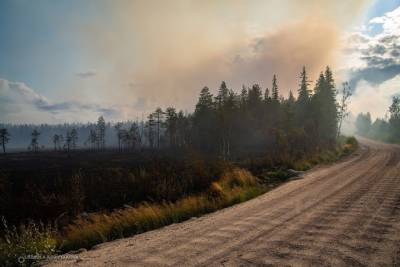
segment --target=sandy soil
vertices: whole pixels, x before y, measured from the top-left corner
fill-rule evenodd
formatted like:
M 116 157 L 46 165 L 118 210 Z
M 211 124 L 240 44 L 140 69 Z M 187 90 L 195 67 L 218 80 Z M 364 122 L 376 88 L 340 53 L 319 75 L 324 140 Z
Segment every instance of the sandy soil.
M 51 262 L 53 266 L 79 265 L 86 266 L 263 266 L 267 265 L 294 266 L 400 266 L 400 147 L 361 139 L 361 148 L 350 157 L 334 165 L 316 168 L 306 173 L 304 179 L 291 181 L 253 200 L 192 220 L 128 238 L 102 244 L 93 249 L 76 255 L 79 259 Z

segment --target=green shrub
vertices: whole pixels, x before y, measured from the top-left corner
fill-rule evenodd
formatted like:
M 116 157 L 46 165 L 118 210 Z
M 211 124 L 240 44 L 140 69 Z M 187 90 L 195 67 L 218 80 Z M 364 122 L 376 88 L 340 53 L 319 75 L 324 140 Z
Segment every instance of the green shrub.
M 353 137 L 348 137 L 346 140 L 346 144 L 349 144 L 355 147 L 359 146 L 358 145 L 358 142 L 356 138 L 352 136 Z

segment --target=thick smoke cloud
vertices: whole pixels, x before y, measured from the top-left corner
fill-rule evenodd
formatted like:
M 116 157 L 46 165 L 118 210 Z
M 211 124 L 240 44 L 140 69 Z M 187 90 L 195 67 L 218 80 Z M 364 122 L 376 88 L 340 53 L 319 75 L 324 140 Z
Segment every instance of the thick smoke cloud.
M 86 22 L 75 21 L 64 27 L 74 32 L 79 46 L 79 59 L 74 72 L 66 74 L 53 88 L 46 87 L 46 93 L 51 99 L 21 83 L 4 81 L 0 93 L 0 120 L 14 122 L 30 122 L 93 121 L 100 115 L 106 115 L 107 120 L 117 119 L 122 120 L 141 118 L 159 106 L 163 108 L 171 106 L 188 111 L 192 111 L 199 92 L 204 85 L 215 91 L 223 79 L 233 90 L 240 90 L 243 84 L 248 85 L 259 83 L 263 88 L 270 87 L 273 74 L 277 74 L 281 94 L 287 96 L 288 90 L 297 91 L 299 73 L 303 65 L 307 67 L 311 80 L 315 80 L 319 72 L 329 64 L 334 70 L 340 67 L 338 54 L 341 50 L 341 37 L 344 31 L 359 20 L 371 0 L 334 1 L 328 0 L 275 0 L 267 1 L 261 0 L 243 1 L 239 0 L 203 1 L 180 0 L 162 1 L 150 1 L 121 0 L 102 2 L 99 6 L 101 11 L 95 19 L 89 18 Z M 398 50 L 385 50 L 387 46 L 375 48 L 374 54 L 363 54 L 364 60 L 376 61 L 375 56 L 398 53 Z
M 123 103 L 132 110 L 125 110 L 124 114 L 131 115 L 137 112 L 148 112 L 158 106 L 164 107 L 172 105 L 190 111 L 193 107 L 200 89 L 204 86 L 208 86 L 215 90 L 224 79 L 230 88 L 238 90 L 245 84 L 259 83 L 263 88 L 270 87 L 273 74 L 277 74 L 282 94 L 286 96 L 289 89 L 296 91 L 298 86 L 298 76 L 303 64 L 307 67 L 313 80 L 320 71 L 330 64 L 334 69 L 337 64 L 337 54 L 340 49 L 340 36 L 344 28 L 348 27 L 370 1 L 315 1 L 311 0 L 301 1 L 282 0 L 282 1 L 154 1 L 121 1 L 109 5 L 112 12 L 109 25 L 89 25 L 83 33 L 88 38 L 87 47 L 92 53 L 92 58 L 101 58 L 112 70 L 102 92 L 115 102 Z M 127 101 L 133 102 L 142 110 L 135 110 Z M 113 88 L 113 94 L 108 93 L 109 88 Z

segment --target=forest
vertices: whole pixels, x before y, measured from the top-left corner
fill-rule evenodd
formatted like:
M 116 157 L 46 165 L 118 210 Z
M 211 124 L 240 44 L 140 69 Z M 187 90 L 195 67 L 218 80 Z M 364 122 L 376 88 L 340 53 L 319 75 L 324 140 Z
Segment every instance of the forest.
M 96 123 L 53 125 L 0 125 L 0 144 L 4 152 L 0 159 L 0 211 L 4 227 L 1 231 L 0 246 L 4 252 L 0 257 L 11 263 L 21 251 L 29 253 L 26 243 L 36 240 L 36 244 L 44 244 L 39 251 L 52 254 L 82 247 L 89 248 L 98 243 L 142 232 L 163 225 L 179 221 L 237 203 L 258 195 L 289 178 L 291 172 L 304 171 L 316 164 L 335 160 L 357 148 L 355 139 L 340 137 L 341 122 L 347 114 L 347 104 L 350 94 L 347 84 L 343 85 L 341 100 L 337 101 L 338 94 L 331 69 L 327 67 L 319 76 L 313 88 L 304 66 L 300 73 L 297 97 L 290 91 L 287 97 L 281 97 L 277 76 L 273 76 L 271 89 L 255 84 L 249 87 L 243 86 L 240 92 L 235 92 L 223 81 L 214 96 L 208 87 L 202 88 L 193 112 L 188 114 L 171 107 L 164 109 L 158 108 L 143 121 L 108 122 L 101 116 Z M 14 236 L 15 244 L 5 242 L 9 236 Z M 32 227 L 36 223 L 41 223 L 42 228 Z M 11 144 L 20 151 L 13 153 Z M 19 226 L 12 229 L 9 225 Z
M 306 154 L 320 147 L 325 147 L 333 145 L 339 133 L 338 125 L 343 112 L 336 101 L 336 90 L 331 70 L 327 67 L 317 80 L 314 90 L 310 90 L 310 84 L 304 67 L 301 73 L 297 100 L 290 91 L 287 99 L 280 95 L 277 78 L 273 77 L 271 89 L 262 89 L 257 83 L 249 87 L 244 86 L 239 94 L 229 88 L 223 81 L 214 97 L 207 86 L 202 89 L 193 113 L 186 114 L 182 111 L 177 112 L 175 108 L 169 107 L 164 110 L 158 108 L 152 113 L 148 115 L 147 120 L 107 123 L 103 117 L 99 117 L 97 123 L 52 125 L 1 125 L 0 142 L 5 151 L 8 146 L 13 150 L 37 152 L 41 150 L 69 151 L 78 149 L 97 150 L 112 149 L 138 151 L 142 149 L 160 150 L 173 149 L 190 149 L 210 155 L 218 156 L 226 159 L 247 153 L 290 149 L 296 154 Z
M 388 109 L 389 114 L 384 118 L 377 118 L 373 121 L 372 121 L 370 112 L 362 113 L 358 114 L 355 122 L 357 134 L 373 139 L 385 142 L 394 143 L 400 143 L 400 97 L 395 96 L 392 100 L 392 103 Z

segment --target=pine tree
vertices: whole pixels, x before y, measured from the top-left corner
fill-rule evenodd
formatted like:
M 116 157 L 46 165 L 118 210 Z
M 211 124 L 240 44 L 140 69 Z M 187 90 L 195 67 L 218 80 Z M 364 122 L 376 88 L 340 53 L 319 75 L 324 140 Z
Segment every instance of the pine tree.
M 97 125 L 97 143 L 98 149 L 105 149 L 105 137 L 106 125 L 105 120 L 103 116 L 101 116 L 98 118 Z
M 262 92 L 261 88 L 258 84 L 254 84 L 249 90 L 248 95 L 248 103 L 250 108 L 253 109 L 259 109 L 263 101 L 262 100 Z
M 321 94 L 324 90 L 326 84 L 325 79 L 323 72 L 321 72 L 317 81 L 316 84 L 314 91 L 314 96 L 317 95 L 316 97 L 318 97 L 318 94 Z
M 169 138 L 169 145 L 173 147 L 175 147 L 177 142 L 177 118 L 178 120 L 177 114 L 175 109 L 176 108 L 170 107 L 166 109 L 166 122 L 165 120 L 166 128 L 166 132 Z
M 155 128 L 155 125 L 154 114 L 149 114 L 148 119 L 146 123 L 145 128 L 147 129 L 146 133 L 148 142 L 149 142 L 150 148 L 154 148 L 155 134 L 156 132 L 154 128 Z
M 223 80 L 218 91 L 218 93 L 215 100 L 218 108 L 222 108 L 228 97 L 229 93 L 229 89 L 228 89 L 226 84 Z
M 270 93 L 269 88 L 266 88 L 264 92 L 264 102 L 267 103 L 270 99 Z
M 89 134 L 87 141 L 90 145 L 93 150 L 95 149 L 98 143 L 98 140 L 97 131 L 93 129 L 90 129 Z
M 69 155 L 69 153 L 72 145 L 72 138 L 71 133 L 72 132 L 68 131 L 66 133 L 66 138 L 64 147 L 67 151 Z
M 306 106 L 310 99 L 310 91 L 308 87 L 309 86 L 309 82 L 306 71 L 305 67 L 304 65 L 300 75 L 301 82 L 300 83 L 300 87 L 298 91 L 298 101 L 299 105 Z
M 155 120 L 156 128 L 157 146 L 157 148 L 160 148 L 160 143 L 161 129 L 163 122 L 163 117 L 165 113 L 163 112 L 161 108 L 157 108 L 153 116 Z
M 213 108 L 213 97 L 211 93 L 210 92 L 208 87 L 204 87 L 201 91 L 200 94 L 195 110 L 195 115 L 197 112 L 197 114 L 209 111 Z
M 243 84 L 240 96 L 240 106 L 242 110 L 245 109 L 248 99 L 248 92 L 245 86 Z
M 293 90 L 289 90 L 288 102 L 291 106 L 292 105 L 295 103 L 295 99 L 293 94 L 292 91 Z
M 9 141 L 10 139 L 10 135 L 7 129 L 6 128 L 2 128 L 1 130 L 0 128 L 0 143 L 2 147 L 3 151 L 3 154 L 7 153 L 6 152 L 6 145 Z
M 76 149 L 77 148 L 78 136 L 77 130 L 74 128 L 73 128 L 70 133 L 71 137 L 71 145 L 73 149 Z
M 218 126 L 216 120 L 217 116 L 216 114 L 217 108 L 216 110 L 217 105 L 213 101 L 213 97 L 210 92 L 208 87 L 204 87 L 201 91 L 198 101 L 196 105 L 195 111 L 193 115 L 194 131 L 193 136 L 194 134 L 195 146 L 200 150 L 209 152 L 215 149 L 215 138 L 216 130 Z M 185 122 L 181 119 L 181 123 Z
M 396 97 L 393 97 L 391 106 L 389 107 L 390 117 L 389 119 L 390 133 L 389 141 L 394 142 L 400 142 L 400 97 L 394 96 Z
M 118 146 L 118 150 L 121 151 L 121 141 L 123 137 L 123 130 L 122 132 L 123 123 L 119 122 L 117 122 L 114 126 L 114 128 L 117 134 Z
M 329 137 L 328 138 L 329 142 L 333 143 L 336 141 L 338 129 L 338 105 L 336 100 L 337 92 L 336 90 L 332 72 L 329 67 L 330 66 L 327 66 L 325 71 L 326 93 L 326 101 L 327 123 L 327 128 L 326 133 L 327 133 Z
M 296 123 L 307 135 L 312 135 L 315 130 L 314 124 L 312 120 L 313 116 L 311 106 L 311 93 L 309 87 L 310 82 L 309 82 L 306 70 L 304 65 L 300 74 L 300 87 L 298 90 L 298 97 L 296 103 L 296 114 L 295 112 L 296 119 Z
M 52 141 L 53 139 L 54 149 L 56 151 L 59 145 L 60 140 L 60 136 L 57 134 L 54 135 Z
M 272 99 L 277 102 L 278 100 L 279 102 L 279 90 L 278 88 L 276 75 L 274 74 L 272 82 Z
M 314 119 L 315 123 L 318 133 L 318 141 L 323 145 L 332 145 L 335 143 L 337 135 L 338 119 L 338 115 L 336 97 L 336 91 L 332 73 L 329 67 L 327 67 L 325 72 L 325 76 L 322 72 L 317 81 L 314 94 L 312 98 L 313 114 Z
M 36 129 L 35 128 L 31 134 L 32 137 L 31 142 L 29 147 L 33 152 L 37 152 L 39 150 L 39 146 L 38 139 L 40 135 L 40 132 Z
M 139 129 L 139 127 L 137 123 L 133 123 L 129 129 L 128 133 L 127 134 L 129 141 L 133 150 L 141 144 L 141 139 Z

